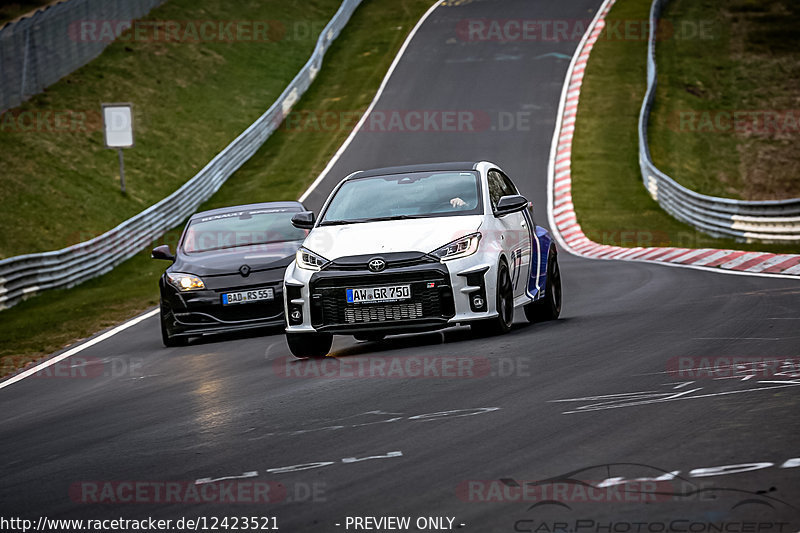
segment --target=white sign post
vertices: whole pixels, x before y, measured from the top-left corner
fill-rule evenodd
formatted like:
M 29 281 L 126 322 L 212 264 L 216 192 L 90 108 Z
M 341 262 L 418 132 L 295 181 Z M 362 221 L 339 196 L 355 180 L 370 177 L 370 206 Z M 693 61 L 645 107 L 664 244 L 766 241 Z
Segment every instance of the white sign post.
M 118 155 L 120 171 L 120 181 L 122 194 L 126 193 L 124 171 L 123 148 L 134 147 L 132 108 L 132 104 L 128 103 L 113 103 L 109 104 L 103 103 L 102 108 L 105 146 L 108 148 L 116 148 L 118 151 Z

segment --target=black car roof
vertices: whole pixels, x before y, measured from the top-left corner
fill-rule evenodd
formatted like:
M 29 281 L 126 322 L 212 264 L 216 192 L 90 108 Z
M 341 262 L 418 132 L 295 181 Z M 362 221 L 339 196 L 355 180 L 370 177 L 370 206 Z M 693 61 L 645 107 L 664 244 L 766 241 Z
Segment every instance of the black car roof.
M 358 171 L 350 175 L 347 179 L 356 179 L 360 178 L 384 175 L 399 174 L 415 172 L 438 171 L 459 171 L 474 170 L 480 162 L 469 161 L 471 162 L 451 162 L 397 166 Z
M 205 217 L 211 215 L 233 212 L 244 210 L 278 208 L 294 208 L 304 212 L 305 208 L 302 203 L 295 201 L 279 201 L 277 202 L 266 202 L 231 206 L 195 213 L 190 219 L 190 220 L 201 217 Z

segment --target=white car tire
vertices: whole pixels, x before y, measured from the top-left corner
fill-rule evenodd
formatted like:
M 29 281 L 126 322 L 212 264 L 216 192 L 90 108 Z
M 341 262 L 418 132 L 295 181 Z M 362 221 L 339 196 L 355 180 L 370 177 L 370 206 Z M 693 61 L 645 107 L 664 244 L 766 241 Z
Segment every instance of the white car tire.
M 526 317 L 531 323 L 553 320 L 557 319 L 560 315 L 562 303 L 561 276 L 557 258 L 557 254 L 554 252 L 549 254 L 545 289 L 545 293 L 544 297 L 537 301 L 525 305 L 524 309 Z

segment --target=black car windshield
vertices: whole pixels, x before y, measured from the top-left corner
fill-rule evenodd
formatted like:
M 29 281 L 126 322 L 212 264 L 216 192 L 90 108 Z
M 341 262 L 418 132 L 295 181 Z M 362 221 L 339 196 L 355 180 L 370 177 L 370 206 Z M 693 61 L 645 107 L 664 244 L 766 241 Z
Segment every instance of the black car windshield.
M 397 219 L 482 214 L 479 174 L 472 171 L 450 171 L 448 172 L 419 172 L 351 179 L 342 185 L 331 200 L 320 221 L 320 225 L 329 225 Z
M 287 208 L 273 209 L 265 208 L 263 209 L 252 209 L 213 215 L 192 220 L 185 232 L 182 243 L 182 250 L 186 253 L 195 253 L 244 246 L 254 246 L 272 243 L 303 240 L 307 234 L 306 230 L 296 229 L 291 223 L 291 217 L 300 210 Z

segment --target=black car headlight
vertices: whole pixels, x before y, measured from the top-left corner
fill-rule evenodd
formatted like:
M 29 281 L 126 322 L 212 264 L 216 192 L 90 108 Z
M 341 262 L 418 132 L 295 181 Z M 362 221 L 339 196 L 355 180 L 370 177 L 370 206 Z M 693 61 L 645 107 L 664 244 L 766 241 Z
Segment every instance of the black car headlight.
M 309 270 L 319 271 L 329 261 L 323 257 L 305 248 L 300 248 L 296 253 L 296 262 L 298 267 Z
M 431 255 L 438 257 L 441 260 L 448 260 L 466 257 L 475 253 L 478 249 L 479 242 L 482 235 L 478 232 L 466 236 L 451 242 L 431 252 Z
M 200 277 L 186 273 L 177 273 L 171 272 L 166 274 L 169 283 L 182 292 L 205 289 L 204 283 Z

